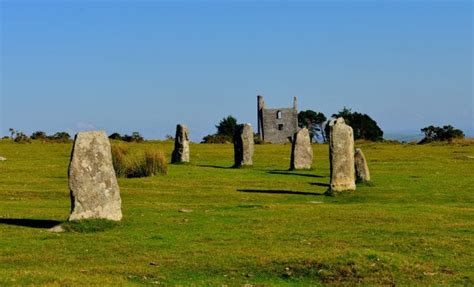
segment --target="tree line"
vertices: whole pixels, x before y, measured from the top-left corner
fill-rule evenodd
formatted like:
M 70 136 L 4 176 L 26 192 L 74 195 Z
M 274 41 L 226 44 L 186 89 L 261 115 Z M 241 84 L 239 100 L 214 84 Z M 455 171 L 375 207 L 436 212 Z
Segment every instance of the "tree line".
M 375 120 L 366 114 L 355 112 L 345 107 L 337 113 L 331 115 L 331 119 L 336 118 L 343 117 L 346 123 L 353 128 L 354 140 L 382 141 L 384 133 Z M 312 142 L 328 142 L 329 136 L 329 120 L 323 113 L 312 110 L 306 110 L 298 112 L 298 127 L 309 129 L 310 137 Z M 450 124 L 442 127 L 430 126 L 420 129 L 424 136 L 423 140 L 418 143 L 422 144 L 434 141 L 450 141 L 457 138 L 464 138 L 464 134 L 461 130 L 453 128 Z M 202 143 L 231 143 L 235 127 L 239 124 L 235 117 L 230 115 L 222 119 L 215 127 L 217 130 L 215 134 L 208 135 L 203 138 Z M 255 142 L 260 144 L 260 140 L 255 135 Z
M 382 141 L 384 133 L 375 120 L 366 114 L 355 112 L 345 107 L 337 113 L 331 115 L 331 118 L 343 117 L 346 123 L 353 128 L 354 140 Z M 312 142 L 327 142 L 329 138 L 329 119 L 321 112 L 310 110 L 306 110 L 298 112 L 298 127 L 309 129 L 310 137 Z M 425 137 L 418 143 L 421 144 L 437 141 L 451 141 L 454 139 L 461 139 L 465 137 L 464 132 L 450 125 L 446 125 L 441 127 L 431 125 L 420 129 Z M 202 143 L 232 143 L 234 131 L 238 123 L 237 119 L 230 115 L 221 120 L 215 127 L 217 131 L 213 134 L 208 135 L 203 138 Z M 67 142 L 71 140 L 71 136 L 66 132 L 58 132 L 52 135 L 48 135 L 42 131 L 37 131 L 28 136 L 20 131 L 10 128 L 10 137 L 14 142 L 21 143 L 27 143 L 36 140 L 54 142 Z M 126 134 L 124 135 L 114 132 L 108 138 L 127 142 L 142 142 L 146 139 L 138 132 L 134 132 L 130 135 Z M 255 134 L 255 143 L 261 143 L 260 139 Z

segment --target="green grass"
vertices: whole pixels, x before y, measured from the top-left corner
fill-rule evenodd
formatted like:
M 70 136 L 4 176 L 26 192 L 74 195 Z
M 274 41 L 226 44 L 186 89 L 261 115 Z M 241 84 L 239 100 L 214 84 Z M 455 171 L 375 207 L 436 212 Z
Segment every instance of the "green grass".
M 423 146 L 388 144 L 359 144 L 367 158 L 373 181 L 369 184 L 358 185 L 357 192 L 332 197 L 323 195 L 329 182 L 329 169 L 327 145 L 314 145 L 314 169 L 310 171 L 288 171 L 291 145 L 256 145 L 253 168 L 233 169 L 233 145 L 191 145 L 191 164 L 169 166 L 168 175 L 143 178 L 119 178 L 124 218 L 119 224 L 99 221 L 64 224 L 66 233 L 51 233 L 46 229 L 66 221 L 70 207 L 67 173 L 71 144 L 43 143 L 22 144 L 0 141 L 0 155 L 9 159 L 0 163 L 0 285 L 128 285 L 241 286 L 245 284 L 272 286 L 345 284 L 380 285 L 474 285 L 474 144 L 432 144 Z M 135 145 L 134 149 L 159 148 L 169 157 L 173 148 L 171 142 L 149 142 Z M 183 208 L 193 212 L 180 212 Z

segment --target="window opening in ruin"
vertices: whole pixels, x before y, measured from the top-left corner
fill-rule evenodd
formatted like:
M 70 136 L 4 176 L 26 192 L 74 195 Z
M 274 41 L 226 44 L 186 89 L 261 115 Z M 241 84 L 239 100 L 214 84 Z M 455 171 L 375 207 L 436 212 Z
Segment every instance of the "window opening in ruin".
M 278 130 L 281 130 L 279 131 L 283 130 L 283 124 L 279 124 L 278 126 Z
M 277 117 L 276 115 L 277 119 L 281 119 L 282 117 L 282 113 L 283 112 L 279 111 L 277 113 Z

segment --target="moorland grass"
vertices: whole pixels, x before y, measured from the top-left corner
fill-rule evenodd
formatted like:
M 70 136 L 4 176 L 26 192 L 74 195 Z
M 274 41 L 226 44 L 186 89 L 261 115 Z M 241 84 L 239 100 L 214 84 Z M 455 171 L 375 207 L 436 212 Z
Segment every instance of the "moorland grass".
M 245 284 L 275 286 L 346 284 L 383 285 L 474 285 L 474 190 L 473 186 L 474 144 L 470 141 L 426 145 L 374 143 L 359 143 L 367 158 L 372 178 L 372 183 L 359 185 L 356 192 L 330 197 L 325 195 L 329 181 L 328 145 L 314 145 L 314 169 L 310 171 L 289 171 L 290 145 L 256 145 L 253 168 L 233 169 L 233 145 L 191 144 L 191 164 L 168 166 L 168 175 L 140 178 L 119 178 L 124 219 L 115 225 L 105 222 L 65 223 L 70 207 L 67 173 L 71 144 L 47 143 L 16 144 L 9 141 L 0 141 L 0 155 L 9 159 L 0 163 L 0 285 L 130 285 L 241 286 Z M 174 148 L 171 142 L 147 142 L 128 145 L 133 149 L 145 150 L 149 148 L 163 150 L 168 157 Z M 67 232 L 51 233 L 48 229 L 62 222 Z
M 143 151 L 139 146 L 135 145 L 135 148 L 131 148 L 130 145 L 115 142 L 111 146 L 112 161 L 115 172 L 118 177 L 136 178 L 152 176 L 160 174 L 165 175 L 167 174 L 168 166 L 168 160 L 162 151 L 156 148 L 148 147 Z

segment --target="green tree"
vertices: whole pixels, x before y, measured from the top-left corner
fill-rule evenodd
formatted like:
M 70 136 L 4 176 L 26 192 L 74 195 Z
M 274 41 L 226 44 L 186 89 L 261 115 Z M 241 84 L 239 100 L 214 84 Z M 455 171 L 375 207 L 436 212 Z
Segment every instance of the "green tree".
M 71 140 L 71 137 L 69 133 L 65 132 L 58 132 L 53 135 L 49 137 L 48 138 L 54 141 L 63 142 L 67 142 Z
M 451 141 L 452 139 L 459 138 L 464 138 L 464 134 L 462 130 L 456 129 L 450 125 L 446 125 L 442 127 L 439 127 L 431 125 L 429 126 L 421 129 L 422 133 L 425 135 L 424 139 L 419 143 L 422 144 L 434 141 Z
M 129 142 L 134 142 L 139 143 L 144 141 L 144 137 L 138 132 L 133 132 L 132 135 L 127 135 L 127 134 L 120 138 L 124 141 Z
M 31 142 L 29 137 L 27 135 L 20 131 L 16 130 L 12 128 L 10 128 L 9 131 L 11 134 L 11 138 L 14 142 L 19 143 L 29 143 Z
M 230 137 L 228 138 L 232 138 L 236 127 L 237 125 L 237 119 L 235 118 L 231 115 L 230 115 L 221 120 L 217 126 L 216 124 L 217 131 L 216 135 Z
M 299 112 L 298 117 L 298 123 L 299 127 L 304 128 L 302 127 L 308 128 L 310 134 L 311 142 L 314 139 L 321 138 L 325 143 L 326 139 L 324 128 L 324 124 L 327 119 L 325 115 L 321 112 L 316 112 L 312 110 L 308 110 Z
M 116 140 L 122 140 L 122 137 L 119 133 L 115 132 L 116 133 L 112 133 L 109 137 L 109 139 Z
M 366 114 L 356 112 L 352 112 L 351 110 L 345 107 L 336 114 L 333 114 L 332 117 L 335 118 L 343 117 L 346 123 L 353 128 L 354 139 L 362 139 L 374 141 L 378 141 L 383 140 L 383 132 L 378 125 L 376 121 Z M 327 125 L 326 131 L 328 135 L 329 128 Z
M 33 133 L 32 134 L 30 137 L 31 139 L 38 140 L 46 140 L 47 138 L 47 134 L 45 132 L 41 131 L 37 131 Z

